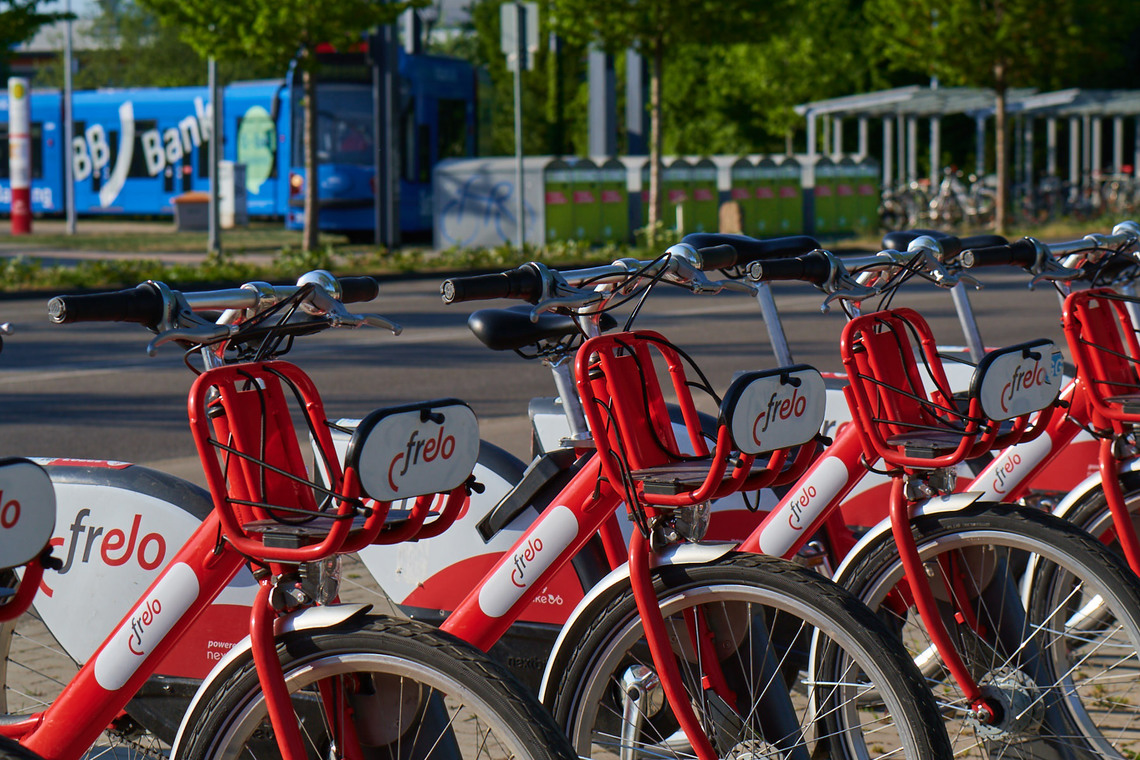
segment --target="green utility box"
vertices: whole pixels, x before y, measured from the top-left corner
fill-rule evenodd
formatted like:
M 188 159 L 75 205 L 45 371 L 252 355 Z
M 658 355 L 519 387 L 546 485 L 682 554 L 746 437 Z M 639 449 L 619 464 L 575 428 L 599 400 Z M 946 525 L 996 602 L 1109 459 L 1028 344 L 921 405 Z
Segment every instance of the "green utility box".
M 624 164 L 616 159 L 610 159 L 599 168 L 599 191 L 601 214 L 601 233 L 600 242 L 626 242 L 630 239 L 629 202 L 627 170 Z
M 783 235 L 802 234 L 804 230 L 802 176 L 802 168 L 798 160 L 789 156 L 779 164 L 776 191 L 779 202 L 778 229 L 774 234 Z
M 746 158 L 738 158 L 730 168 L 730 198 L 739 205 L 741 211 L 742 227 L 741 231 L 748 236 L 754 234 L 755 210 L 755 189 L 757 182 L 757 170 L 754 164 Z
M 881 167 L 878 161 L 872 158 L 865 158 L 856 165 L 856 195 L 858 199 L 855 229 L 861 231 L 874 231 L 878 229 L 879 218 L 878 213 L 881 191 Z
M 830 235 L 838 230 L 837 176 L 837 166 L 827 157 L 822 157 L 816 161 L 814 175 L 815 179 L 814 198 L 814 235 Z
M 757 169 L 758 179 L 755 193 L 756 197 L 757 218 L 753 233 L 757 236 L 779 236 L 786 233 L 782 221 L 784 217 L 784 203 L 778 192 L 783 182 L 783 170 L 772 158 L 763 158 L 758 162 Z
M 581 159 L 571 164 L 572 194 L 574 233 L 573 237 L 578 241 L 596 242 L 601 240 L 601 207 L 599 187 L 600 173 L 596 165 L 588 159 Z
M 547 164 L 543 171 L 546 241 L 569 240 L 574 234 L 574 226 L 572 196 L 572 177 L 569 164 L 559 159 L 555 159 Z
M 690 170 L 689 201 L 686 209 L 684 232 L 715 232 L 719 230 L 719 193 L 717 179 L 717 166 L 709 159 L 705 158 L 697 162 Z

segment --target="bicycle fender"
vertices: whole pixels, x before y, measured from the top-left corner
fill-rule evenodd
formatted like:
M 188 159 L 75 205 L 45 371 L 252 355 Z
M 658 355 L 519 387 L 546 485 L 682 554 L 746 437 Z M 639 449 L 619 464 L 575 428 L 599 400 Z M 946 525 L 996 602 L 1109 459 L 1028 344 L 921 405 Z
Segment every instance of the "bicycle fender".
M 279 637 L 295 631 L 330 628 L 340 624 L 359 614 L 364 614 L 373 607 L 369 604 L 345 604 L 307 608 L 296 614 L 275 621 L 275 636 Z M 251 650 L 251 638 L 247 636 L 232 647 L 218 662 L 198 687 L 180 723 L 170 754 L 174 758 L 179 756 L 183 737 L 199 705 L 211 696 L 215 683 L 219 681 L 233 662 Z
M 629 568 L 627 563 L 612 571 L 593 587 L 571 612 L 560 632 L 549 655 L 539 690 L 539 699 L 545 704 L 551 704 L 546 700 L 553 697 L 547 689 L 556 688 L 557 684 L 550 684 L 550 663 L 554 662 L 563 647 L 576 645 L 578 636 L 574 631 L 593 601 L 613 587 L 629 583 Z M 675 546 L 653 556 L 652 567 L 705 564 L 716 560 L 734 550 L 737 545 L 732 543 L 710 543 L 706 544 L 683 544 Z
M 1064 497 L 1051 513 L 1066 520 L 1070 512 L 1077 506 L 1081 504 L 1095 492 L 1101 488 L 1101 481 L 1099 473 L 1093 473 L 1088 476 L 1075 487 Z M 1134 458 L 1121 463 L 1118 472 L 1122 474 L 1140 472 L 1140 459 Z
M 926 500 L 916 505 L 912 513 L 913 517 L 959 511 L 969 506 L 978 500 L 982 494 L 978 492 L 963 492 Z M 885 533 L 890 533 L 891 527 L 889 518 L 882 520 L 864 534 L 850 551 L 836 570 L 832 579 L 842 587 L 845 583 L 850 569 L 872 543 Z

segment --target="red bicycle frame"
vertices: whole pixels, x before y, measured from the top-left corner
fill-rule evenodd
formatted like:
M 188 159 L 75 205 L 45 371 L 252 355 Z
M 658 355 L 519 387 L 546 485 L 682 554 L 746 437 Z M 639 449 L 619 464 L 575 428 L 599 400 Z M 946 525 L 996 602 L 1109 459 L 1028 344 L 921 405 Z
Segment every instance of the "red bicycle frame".
M 839 505 L 870 469 L 884 459 L 892 469 L 893 480 L 889 508 L 890 525 L 905 568 L 909 597 L 913 598 L 940 656 L 973 709 L 989 711 L 977 683 L 957 653 L 940 615 L 912 534 L 908 526 L 914 504 L 904 497 L 902 477 L 926 469 L 949 467 L 994 445 L 1008 444 L 1010 439 L 1039 437 L 1052 413 L 1047 410 L 1030 431 L 1027 415 L 1016 418 L 1012 430 L 999 432 L 998 425 L 979 425 L 980 401 L 972 397 L 967 413 L 956 411 L 928 324 L 912 309 L 897 309 L 860 316 L 846 325 L 840 347 L 851 384 L 844 390 L 855 421 L 843 427 L 836 438 L 749 537 L 740 544 L 739 550 L 791 558 L 820 530 L 827 536 L 835 559 L 842 560 L 855 542 L 842 517 Z M 917 336 L 924 360 L 938 389 L 928 399 L 916 362 L 908 330 Z M 910 436 L 933 438 L 929 454 L 915 455 L 901 441 Z M 945 421 L 954 416 L 964 424 L 949 428 Z
M 251 560 L 271 572 L 259 574 L 260 588 L 251 616 L 252 649 L 273 726 L 284 757 L 301 760 L 305 754 L 276 653 L 273 624 L 281 615 L 268 603 L 272 577 L 302 563 L 361 548 L 370 543 L 405 539 L 423 526 L 432 498 L 420 497 L 410 521 L 396 530 L 382 531 L 388 503 L 373 503 L 367 518 L 354 524 L 351 518 L 359 505 L 357 480 L 353 472 L 341 473 L 318 393 L 309 378 L 298 368 L 282 361 L 224 366 L 201 373 L 191 389 L 188 406 L 190 421 L 215 507 L 124 618 L 46 710 L 0 726 L 0 734 L 14 738 L 40 755 L 64 759 L 79 757 L 116 718 L 153 671 L 239 570 Z M 327 492 L 337 511 L 319 512 L 293 427 L 286 389 L 297 392 L 302 411 L 326 456 L 329 481 L 337 486 Z M 263 525 L 318 516 L 326 521 L 310 531 L 317 536 L 306 545 L 278 547 L 265 544 Z M 463 501 L 464 491 L 456 488 L 427 530 L 453 518 Z M 339 719 L 329 725 L 347 725 Z
M 598 450 L 440 627 L 485 650 L 497 641 L 528 605 L 532 596 L 596 534 L 600 535 L 612 568 L 629 561 L 631 584 L 661 684 L 687 737 L 702 760 L 713 760 L 717 757 L 689 702 L 670 646 L 650 576 L 650 545 L 642 529 L 635 530 L 626 550 L 616 516 L 624 501 L 638 525 L 645 527 L 657 514 L 655 505 L 663 508 L 695 503 L 746 488 L 759 488 L 778 480 L 794 479 L 811 459 L 810 446 L 801 447 L 801 455 L 785 473 L 786 452 L 776 452 L 763 468 L 753 468 L 754 457 L 744 455 L 727 473 L 729 434 L 722 424 L 715 452 L 711 454 L 700 432 L 698 417 L 679 354 L 657 333 L 642 331 L 607 335 L 587 340 L 576 354 L 577 383 Z M 676 494 L 651 494 L 630 473 L 681 462 L 662 388 L 652 371 L 651 348 L 659 352 L 682 410 L 701 473 L 695 487 Z M 615 464 L 619 456 L 626 463 L 620 467 Z

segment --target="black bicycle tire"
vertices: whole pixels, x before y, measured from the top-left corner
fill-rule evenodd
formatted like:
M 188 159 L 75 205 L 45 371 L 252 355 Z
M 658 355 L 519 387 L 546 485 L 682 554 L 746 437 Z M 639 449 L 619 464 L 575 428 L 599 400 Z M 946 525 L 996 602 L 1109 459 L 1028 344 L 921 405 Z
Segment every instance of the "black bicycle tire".
M 925 758 L 950 757 L 950 747 L 932 698 L 916 669 L 884 626 L 847 592 L 811 570 L 781 559 L 754 554 L 729 554 L 712 563 L 661 567 L 652 571 L 659 599 L 705 586 L 727 583 L 748 583 L 774 590 L 820 610 L 863 646 L 874 653 L 877 665 L 885 671 L 892 671 L 896 693 L 908 695 L 901 702 L 907 728 L 916 738 L 908 757 Z M 548 667 L 547 682 L 559 685 L 545 700 L 555 718 L 572 736 L 583 701 L 582 694 L 594 654 L 604 649 L 606 640 L 615 637 L 624 623 L 636 615 L 636 607 L 629 584 L 619 584 L 597 597 L 579 618 L 580 623 L 565 636 L 566 640 L 576 642 L 575 646 L 558 653 Z M 576 747 L 581 755 L 584 748 Z
M 354 618 L 334 628 L 297 631 L 280 637 L 277 649 L 287 676 L 330 657 L 360 653 L 393 656 L 442 674 L 445 678 L 474 694 L 515 733 L 517 745 L 529 749 L 534 760 L 576 760 L 565 737 L 535 698 L 504 668 L 467 643 L 425 624 L 379 616 Z M 218 746 L 236 715 L 261 693 L 251 653 L 246 652 L 231 663 L 215 682 L 212 695 L 198 704 L 187 718 L 188 733 L 181 745 L 184 749 L 179 756 L 190 760 L 211 760 L 221 754 Z
M 925 515 L 912 520 L 911 529 L 920 550 L 936 543 L 947 544 L 951 536 L 982 535 L 995 546 L 993 535 L 1000 532 L 1011 536 L 1028 537 L 1050 547 L 1059 554 L 1066 553 L 1080 560 L 1086 578 L 1095 576 L 1100 588 L 1110 591 L 1116 602 L 1115 610 L 1130 617 L 1133 632 L 1140 626 L 1140 589 L 1136 578 L 1124 564 L 1091 536 L 1059 518 L 1028 508 L 988 503 L 977 503 L 965 509 L 949 513 Z M 894 577 L 900 567 L 892 534 L 888 531 L 864 547 L 843 578 L 844 585 L 875 610 L 875 600 L 869 598 L 876 583 L 880 590 L 886 586 L 882 578 Z M 1032 622 L 1035 602 L 1029 604 Z M 1044 627 L 1033 629 L 1036 635 Z M 928 566 L 933 561 L 923 557 Z M 956 746 L 955 752 L 965 751 Z

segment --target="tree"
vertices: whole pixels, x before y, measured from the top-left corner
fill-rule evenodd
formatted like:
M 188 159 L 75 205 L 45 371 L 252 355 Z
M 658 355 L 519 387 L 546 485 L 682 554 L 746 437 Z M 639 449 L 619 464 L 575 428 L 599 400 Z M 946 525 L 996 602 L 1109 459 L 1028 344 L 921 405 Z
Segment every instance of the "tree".
M 316 50 L 323 42 L 343 50 L 358 45 L 365 30 L 393 22 L 404 9 L 419 2 L 380 3 L 372 0 L 177 0 L 139 0 L 140 4 L 156 13 L 163 23 L 178 29 L 182 38 L 201 55 L 217 57 L 218 61 L 247 59 L 264 63 L 283 72 L 292 61 L 301 74 L 304 109 L 303 125 L 305 182 L 305 221 L 302 243 L 303 250 L 310 251 L 317 247 L 319 227 L 319 199 L 316 142 L 317 93 L 315 83 L 318 66 Z
M 48 0 L 0 0 L 0 62 L 4 62 L 11 54 L 12 48 L 31 39 L 43 25 L 75 17 L 74 15 L 60 12 L 45 12 L 39 9 Z
M 849 0 L 816 0 L 798 5 L 784 16 L 782 32 L 756 41 L 719 46 L 686 44 L 670 64 L 669 88 L 663 94 L 663 114 L 668 127 L 663 136 L 665 153 L 726 153 L 783 152 L 786 136 L 803 122 L 793 109 L 796 104 L 865 90 L 872 74 L 863 51 L 865 22 Z
M 584 150 L 584 144 L 578 145 L 566 135 L 585 131 L 585 109 L 574 109 L 569 95 L 583 80 L 586 71 L 582 61 L 583 45 L 564 44 L 556 53 L 550 49 L 550 11 L 540 2 L 539 49 L 536 54 L 535 70 L 523 73 L 523 103 L 528 105 L 523 114 L 524 153 L 561 155 L 575 153 L 575 146 Z M 501 6 L 506 0 L 481 0 L 470 5 L 470 20 L 462 35 L 434 51 L 463 57 L 486 71 L 491 83 L 491 100 L 501 107 L 490 109 L 490 151 L 498 155 L 514 154 L 514 130 L 513 111 L 509 105 L 513 99 L 513 73 L 507 70 L 505 57 L 501 50 Z
M 868 0 L 864 8 L 870 27 L 865 50 L 878 52 L 891 67 L 928 73 L 948 85 L 989 86 L 995 91 L 996 160 L 998 185 L 996 228 L 1001 233 L 1006 226 L 1009 179 L 1006 98 L 1010 87 L 1033 86 L 1053 79 L 1056 72 L 1067 71 L 1072 75 L 1089 66 L 1103 66 L 1125 48 L 1119 36 L 1135 29 L 1136 3 L 1131 0 L 1103 0 L 1094 4 L 1078 0 L 930 0 L 924 4 L 907 0 Z
M 93 48 L 76 52 L 75 56 L 79 63 L 72 82 L 77 89 L 91 89 L 101 87 L 167 87 L 204 85 L 207 78 L 206 60 L 181 38 L 177 29 L 161 24 L 155 14 L 131 0 L 97 0 L 88 36 Z M 269 78 L 282 76 L 285 71 L 267 66 L 263 63 L 245 59 L 225 62 L 219 66 L 219 78 Z M 41 67 L 36 74 L 37 85 L 63 87 L 63 64 L 62 60 Z
M 688 43 L 714 41 L 708 48 L 729 43 L 764 40 L 777 31 L 777 20 L 784 18 L 792 0 L 773 0 L 759 4 L 753 0 L 627 0 L 623 2 L 608 0 L 551 0 L 555 28 L 567 38 L 584 42 L 595 41 L 613 53 L 634 46 L 648 59 L 650 71 L 650 175 L 648 228 L 651 242 L 661 211 L 660 186 L 663 136 L 662 127 L 663 82 L 666 58 L 679 58 L 681 47 Z

